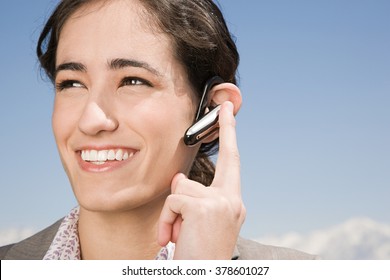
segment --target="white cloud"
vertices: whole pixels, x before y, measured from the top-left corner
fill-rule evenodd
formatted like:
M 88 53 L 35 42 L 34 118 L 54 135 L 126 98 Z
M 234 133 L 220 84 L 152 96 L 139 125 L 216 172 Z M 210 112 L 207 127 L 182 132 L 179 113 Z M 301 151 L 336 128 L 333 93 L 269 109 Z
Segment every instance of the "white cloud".
M 8 229 L 4 229 L 0 230 L 0 246 L 1 246 L 17 242 L 26 238 L 32 235 L 36 232 L 36 230 L 32 228 L 10 228 Z
M 289 233 L 279 236 L 266 236 L 256 239 L 258 241 L 264 244 L 293 248 L 318 255 L 323 259 L 330 259 L 337 260 L 370 259 L 374 260 L 385 259 L 390 259 L 390 225 L 377 222 L 367 218 L 353 218 L 341 224 L 325 229 L 314 231 L 308 234 Z

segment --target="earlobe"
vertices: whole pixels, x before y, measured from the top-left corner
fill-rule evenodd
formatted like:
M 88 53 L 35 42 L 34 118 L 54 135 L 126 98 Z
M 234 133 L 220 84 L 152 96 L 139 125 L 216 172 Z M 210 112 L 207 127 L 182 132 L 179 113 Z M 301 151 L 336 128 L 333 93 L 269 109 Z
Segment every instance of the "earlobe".
M 234 110 L 233 112 L 235 116 L 238 112 L 241 106 L 242 102 L 242 98 L 240 89 L 234 84 L 230 83 L 223 83 L 213 87 L 211 93 L 210 91 L 211 98 L 211 102 L 214 104 L 219 105 L 226 101 L 231 101 L 234 106 Z

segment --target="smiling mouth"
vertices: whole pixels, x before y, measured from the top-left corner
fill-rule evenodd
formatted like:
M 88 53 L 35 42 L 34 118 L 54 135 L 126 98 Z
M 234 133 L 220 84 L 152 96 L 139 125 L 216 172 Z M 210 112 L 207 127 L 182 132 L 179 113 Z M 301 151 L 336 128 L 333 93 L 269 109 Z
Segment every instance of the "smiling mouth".
M 107 162 L 122 161 L 127 160 L 133 157 L 136 152 L 136 151 L 132 150 L 118 149 L 110 149 L 108 150 L 81 150 L 81 158 L 83 161 L 97 165 L 102 165 L 106 163 Z

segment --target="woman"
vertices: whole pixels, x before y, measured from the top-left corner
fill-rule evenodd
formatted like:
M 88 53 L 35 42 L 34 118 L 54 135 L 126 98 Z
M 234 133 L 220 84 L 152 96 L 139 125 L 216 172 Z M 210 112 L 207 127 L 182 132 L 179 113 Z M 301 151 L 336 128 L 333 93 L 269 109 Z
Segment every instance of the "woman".
M 63 0 L 50 17 L 40 37 L 37 52 L 42 67 L 55 85 L 55 97 L 52 121 L 54 134 L 62 162 L 79 204 L 68 216 L 36 235 L 22 242 L 1 248 L 0 258 L 45 259 L 203 259 L 308 258 L 312 256 L 291 250 L 264 246 L 238 237 L 246 213 L 241 199 L 239 159 L 236 141 L 234 116 L 241 106 L 241 95 L 235 79 L 239 56 L 221 13 L 213 1 L 164 0 L 160 1 L 144 0 Z M 193 123 L 205 84 L 215 75 L 225 80 L 213 86 L 207 95 L 205 112 L 220 104 L 219 131 L 203 139 L 195 146 L 187 146 L 183 140 L 184 131 Z M 217 149 L 219 140 L 219 158 L 215 169 L 207 157 Z

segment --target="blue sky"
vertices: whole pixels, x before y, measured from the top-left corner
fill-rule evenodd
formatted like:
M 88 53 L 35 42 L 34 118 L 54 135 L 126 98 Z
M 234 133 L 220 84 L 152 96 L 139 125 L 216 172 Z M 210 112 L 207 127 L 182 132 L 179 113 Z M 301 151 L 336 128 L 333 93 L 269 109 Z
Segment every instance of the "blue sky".
M 366 217 L 390 224 L 390 35 L 390 2 L 377 0 L 331 0 L 315 1 L 263 0 L 253 1 L 219 0 L 231 30 L 235 34 L 241 55 L 240 85 L 245 101 L 238 117 L 238 138 L 241 156 L 243 194 L 248 212 L 242 235 L 253 238 L 267 234 L 280 234 L 290 231 L 305 232 L 339 223 L 354 217 Z M 2 157 L 0 164 L 0 228 L 25 227 L 43 228 L 65 215 L 76 203 L 59 159 L 51 129 L 53 90 L 49 82 L 41 78 L 35 55 L 35 45 L 44 21 L 57 1 L 48 0 L 32 1 L 4 1 L 0 10 L 0 74 L 1 90 L 0 117 Z

